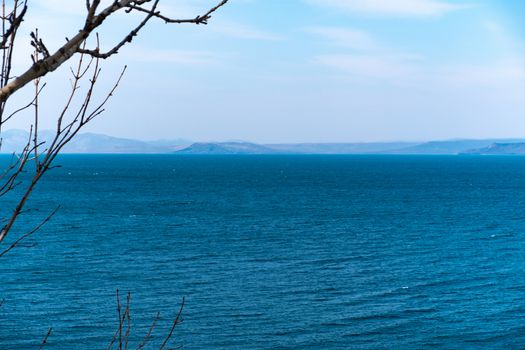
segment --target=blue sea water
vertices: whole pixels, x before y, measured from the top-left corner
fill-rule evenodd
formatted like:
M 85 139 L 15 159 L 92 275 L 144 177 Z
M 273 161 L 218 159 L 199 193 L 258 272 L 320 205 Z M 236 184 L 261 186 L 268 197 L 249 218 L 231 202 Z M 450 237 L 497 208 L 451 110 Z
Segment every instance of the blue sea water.
M 158 155 L 68 155 L 58 159 L 62 167 L 53 170 L 38 187 L 28 206 L 40 210 L 26 212 L 13 233 L 24 232 L 60 203 L 60 212 L 41 230 L 0 260 L 0 298 L 5 299 L 0 309 L 0 349 L 37 349 L 50 326 L 54 330 L 45 349 L 105 349 L 118 325 L 115 290 L 132 293 L 132 350 L 146 333 L 158 310 L 163 314 L 151 345 L 160 343 L 185 296 L 184 322 L 176 327 L 173 345 L 189 349 L 440 349 L 525 348 L 525 157 L 431 156 L 184 156 Z

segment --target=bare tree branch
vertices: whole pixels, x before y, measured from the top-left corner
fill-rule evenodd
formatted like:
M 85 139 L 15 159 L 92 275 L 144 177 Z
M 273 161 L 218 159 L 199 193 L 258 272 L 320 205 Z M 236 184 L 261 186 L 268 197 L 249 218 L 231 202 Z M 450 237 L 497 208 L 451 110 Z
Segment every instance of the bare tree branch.
M 127 6 L 130 10 L 134 10 L 150 14 L 162 20 L 166 23 L 171 23 L 180 24 L 187 23 L 202 24 L 206 25 L 208 21 L 211 17 L 211 14 L 216 11 L 222 6 L 226 4 L 229 0 L 223 0 L 223 1 L 211 9 L 206 13 L 200 16 L 198 16 L 192 19 L 174 19 L 163 15 L 159 12 L 154 11 L 145 9 L 143 7 L 135 5 L 131 5 Z
M 173 334 L 175 328 L 181 321 L 182 310 L 183 310 L 185 302 L 185 298 L 183 297 L 181 305 L 178 313 L 176 317 L 173 322 L 168 334 L 167 335 L 164 340 L 164 341 L 159 349 L 159 350 L 163 350 L 166 346 L 170 340 Z
M 154 15 L 157 6 L 160 0 L 156 0 L 152 8 L 148 14 L 140 24 L 135 28 L 115 46 L 112 49 L 105 53 L 100 53 L 99 49 L 93 50 L 78 49 L 77 52 L 88 54 L 94 57 L 105 59 L 117 53 L 119 49 L 127 43 L 131 43 L 133 39 Z
M 72 99 L 78 91 L 78 85 L 80 80 L 84 77 L 85 71 L 83 55 L 81 54 L 77 68 L 77 73 L 74 77 L 75 81 L 69 98 L 63 111 L 60 115 L 58 119 L 59 124 L 55 136 L 45 154 L 41 160 L 38 159 L 38 155 L 35 150 L 42 144 L 35 142 L 31 148 L 31 141 L 36 139 L 30 138 L 23 151 L 19 163 L 19 167 L 5 184 L 5 188 L 0 188 L 0 196 L 2 190 L 6 192 L 11 190 L 16 182 L 15 181 L 24 168 L 33 151 L 36 157 L 36 167 L 35 172 L 30 182 L 8 221 L 0 231 L 0 242 L 4 240 L 20 214 L 34 188 L 44 174 L 50 169 L 53 162 L 65 145 L 69 143 L 76 134 L 88 123 L 103 112 L 103 107 L 113 95 L 124 75 L 126 68 L 124 68 L 113 87 L 100 104 L 90 111 L 90 109 L 93 94 L 100 72 L 98 58 L 95 58 L 95 66 L 92 67 L 93 72 L 90 80 L 90 84 L 85 96 L 84 102 L 78 110 L 74 118 L 67 126 L 62 128 L 61 124 L 65 115 L 68 111 Z M 86 64 L 91 67 L 92 61 L 90 61 Z
M 131 333 L 131 293 L 128 292 L 125 305 L 123 307 L 120 301 L 120 294 L 118 288 L 116 292 L 118 323 L 118 326 L 114 333 L 112 338 L 106 349 L 107 350 L 111 350 L 116 346 L 118 350 L 127 350 L 129 347 L 129 341 Z M 174 331 L 176 327 L 181 321 L 181 317 L 185 302 L 183 297 L 181 305 L 175 318 L 172 322 L 171 326 L 162 343 L 159 348 L 159 350 L 163 350 L 167 345 L 173 336 Z M 157 314 L 147 333 L 141 342 L 137 346 L 134 350 L 141 350 L 147 345 L 156 326 L 160 318 L 160 313 Z
M 61 206 L 58 206 L 39 224 L 30 231 L 21 236 L 6 249 L 2 252 L 0 253 L 0 257 L 1 257 L 17 246 L 18 244 L 42 228 L 56 213 L 60 207 Z
M 144 347 L 149 341 L 153 331 L 156 326 L 157 323 L 160 318 L 160 312 L 158 312 L 155 317 L 153 322 L 148 331 L 148 332 L 142 341 L 137 347 L 136 350 L 140 350 L 144 348 Z M 1 307 L 1 303 L 0 305 Z
M 68 60 L 76 53 L 88 53 L 101 58 L 105 58 L 111 56 L 110 52 L 114 50 L 116 51 L 126 43 L 130 42 L 133 37 L 137 34 L 152 17 L 158 17 L 169 23 L 179 23 L 206 24 L 213 13 L 226 4 L 229 0 L 224 0 L 201 16 L 198 16 L 193 19 L 171 19 L 156 12 L 156 5 L 159 0 L 155 0 L 154 5 L 150 11 L 145 10 L 148 14 L 144 23 L 142 22 L 116 45 L 107 55 L 98 53 L 97 50 L 86 50 L 81 48 L 83 42 L 111 15 L 123 9 L 133 10 L 143 4 L 151 2 L 153 0 L 116 0 L 98 14 L 95 13 L 100 4 L 100 0 L 95 0 L 91 3 L 87 2 L 89 10 L 86 16 L 84 27 L 80 29 L 78 33 L 69 40 L 54 53 L 34 63 L 29 69 L 13 80 L 0 88 L 0 101 L 5 101 L 10 95 L 24 86 L 31 81 L 47 74 L 55 70 Z

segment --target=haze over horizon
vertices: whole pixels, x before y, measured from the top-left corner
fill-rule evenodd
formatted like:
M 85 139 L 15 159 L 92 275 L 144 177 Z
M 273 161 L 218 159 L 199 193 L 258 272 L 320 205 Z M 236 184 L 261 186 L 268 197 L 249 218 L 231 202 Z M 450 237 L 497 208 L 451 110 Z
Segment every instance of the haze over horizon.
M 525 143 L 525 136 L 521 137 L 503 137 L 469 138 L 465 137 L 437 139 L 418 139 L 366 141 L 338 141 L 338 140 L 322 142 L 302 141 L 259 142 L 245 139 L 234 139 L 230 138 L 220 139 L 192 139 L 174 136 L 170 136 L 162 138 L 154 138 L 150 139 L 121 136 L 92 131 L 87 131 L 78 133 L 80 139 L 91 139 L 98 142 L 103 140 L 109 143 L 116 141 L 131 141 L 160 146 L 172 145 L 189 145 L 197 143 L 215 143 L 219 144 L 224 143 L 249 143 L 257 145 L 289 145 L 310 144 L 314 145 L 331 144 L 412 144 L 421 144 L 439 142 L 484 141 L 520 143 Z M 21 129 L 10 129 L 2 131 L 2 140 L 10 142 L 15 138 L 19 144 L 7 153 L 15 152 L 25 144 L 29 136 L 29 131 Z M 42 141 L 48 143 L 54 135 L 55 131 L 51 129 L 40 130 Z
M 142 140 L 182 138 L 198 141 L 244 140 L 257 143 L 421 141 L 458 139 L 519 138 L 525 135 L 525 70 L 524 25 L 525 3 L 518 0 L 500 2 L 488 0 L 346 0 L 322 0 L 270 1 L 239 0 L 231 2 L 205 26 L 167 26 L 160 22 L 153 25 L 112 60 L 103 63 L 103 80 L 100 89 L 101 96 L 113 82 L 123 64 L 130 64 L 126 77 L 104 114 L 84 131 Z M 35 11 L 28 14 L 28 22 L 38 23 L 40 33 L 51 51 L 64 41 L 63 32 L 75 33 L 82 22 L 84 1 L 34 0 Z M 46 78 L 48 85 L 42 99 L 42 115 L 50 115 L 40 123 L 45 130 L 53 128 L 52 120 L 65 97 L 68 67 L 63 67 L 59 72 Z M 165 6 L 168 13 L 182 17 L 193 17 L 217 2 L 212 0 L 181 0 Z M 108 24 L 109 32 L 118 34 L 126 17 Z M 23 128 L 28 121 L 21 118 L 12 121 L 6 128 Z M 115 39 L 106 34 L 102 36 L 102 46 L 110 46 Z M 19 52 L 19 63 L 29 61 L 29 53 Z M 10 107 L 27 102 L 22 94 Z M 60 26 L 48 19 L 61 17 Z

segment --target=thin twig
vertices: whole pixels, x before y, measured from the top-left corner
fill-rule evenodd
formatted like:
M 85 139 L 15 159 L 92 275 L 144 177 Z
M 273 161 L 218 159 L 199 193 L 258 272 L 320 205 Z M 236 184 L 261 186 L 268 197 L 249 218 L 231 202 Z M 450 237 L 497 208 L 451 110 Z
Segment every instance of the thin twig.
M 185 298 L 183 296 L 181 305 L 178 313 L 176 317 L 173 322 L 168 334 L 167 335 L 159 350 L 163 350 L 171 338 L 173 334 L 175 328 L 181 321 L 181 317 L 182 311 L 184 307 L 185 302 Z
M 155 317 L 153 322 L 150 327 L 147 334 L 146 335 L 143 339 L 141 343 L 137 346 L 136 350 L 140 350 L 144 348 L 144 347 L 148 342 L 149 341 L 153 331 L 156 326 L 157 323 L 160 318 L 160 312 L 157 312 L 156 317 Z
M 0 258 L 14 248 L 22 241 L 36 232 L 46 224 L 56 213 L 59 210 L 60 206 L 57 206 L 50 214 L 35 227 L 30 231 L 21 236 L 6 249 L 2 252 L 0 254 Z
M 38 350 L 42 350 L 46 343 L 47 343 L 48 339 L 52 332 L 52 328 L 49 328 L 49 329 L 45 337 L 41 343 Z

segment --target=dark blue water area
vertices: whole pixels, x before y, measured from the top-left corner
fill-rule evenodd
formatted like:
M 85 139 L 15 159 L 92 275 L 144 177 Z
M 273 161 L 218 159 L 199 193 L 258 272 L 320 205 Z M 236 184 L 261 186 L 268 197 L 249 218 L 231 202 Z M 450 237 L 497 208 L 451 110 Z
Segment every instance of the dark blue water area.
M 0 309 L 0 349 L 36 349 L 50 326 L 54 330 L 45 349 L 105 349 L 118 325 L 115 290 L 132 293 L 132 349 L 146 333 L 158 310 L 162 315 L 150 348 L 160 343 L 185 296 L 184 322 L 176 327 L 172 345 L 192 349 L 440 349 L 525 348 L 525 157 L 431 156 L 259 156 L 69 155 L 60 157 L 61 168 L 53 169 L 37 188 L 25 212 L 9 240 L 26 231 L 60 203 L 60 212 L 44 227 L 0 260 L 0 297 L 5 300 Z M 2 211 L 10 210 L 8 197 L 3 200 Z

